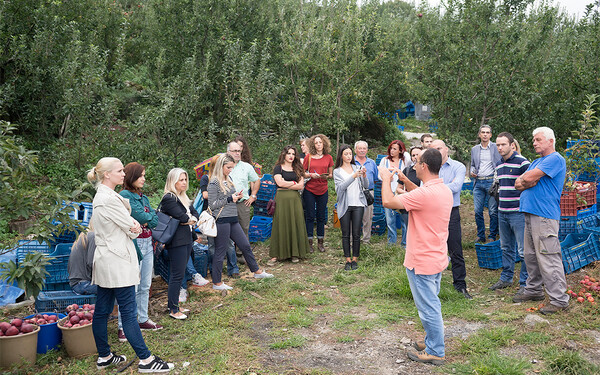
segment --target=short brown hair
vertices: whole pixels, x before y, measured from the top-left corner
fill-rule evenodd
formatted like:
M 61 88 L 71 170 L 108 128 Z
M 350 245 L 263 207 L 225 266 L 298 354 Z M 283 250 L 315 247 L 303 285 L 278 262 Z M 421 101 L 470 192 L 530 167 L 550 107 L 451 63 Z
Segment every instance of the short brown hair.
M 317 137 L 322 139 L 323 145 L 323 154 L 330 154 L 331 150 L 331 144 L 329 138 L 323 134 L 316 134 L 318 135 L 314 135 L 308 139 L 307 138 L 306 144 L 311 155 L 316 155 L 317 152 L 315 146 L 314 147 L 314 142 Z
M 136 162 L 132 162 L 127 164 L 124 168 L 125 176 L 123 186 L 124 190 L 126 190 L 137 193 L 141 193 L 141 189 L 139 189 L 134 186 L 134 182 L 142 176 L 142 174 L 145 170 L 144 166 Z

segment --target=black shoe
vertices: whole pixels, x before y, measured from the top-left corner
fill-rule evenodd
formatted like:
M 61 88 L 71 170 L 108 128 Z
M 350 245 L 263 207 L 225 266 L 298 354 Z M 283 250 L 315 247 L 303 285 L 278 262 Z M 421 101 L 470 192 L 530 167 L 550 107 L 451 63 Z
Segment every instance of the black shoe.
M 351 264 L 351 269 L 353 270 L 357 270 L 358 266 L 357 267 L 357 263 L 356 261 L 352 261 Z
M 117 355 L 113 352 L 111 357 L 107 360 L 102 360 L 98 359 L 97 364 L 97 369 L 103 369 L 108 367 L 109 366 L 118 364 L 126 361 L 126 356 L 122 355 Z
M 501 280 L 500 280 L 488 288 L 493 291 L 493 290 L 502 289 L 506 288 L 512 285 L 512 282 L 505 281 Z
M 486 243 L 486 239 L 484 238 L 477 238 L 477 240 L 475 242 L 477 243 L 484 244 Z
M 156 356 L 154 358 L 150 363 L 146 364 L 138 364 L 138 371 L 142 373 L 168 372 L 174 367 L 174 363 L 168 363 Z
M 345 271 L 349 271 L 353 269 L 352 268 L 351 262 L 346 262 L 344 269 Z
M 473 298 L 468 292 L 466 288 L 461 288 L 463 289 L 457 290 L 458 292 L 463 294 L 463 296 L 467 299 L 473 299 Z
M 540 295 L 534 295 L 528 294 L 524 293 L 514 295 L 512 301 L 515 303 L 530 301 L 543 301 L 545 298 L 544 294 Z

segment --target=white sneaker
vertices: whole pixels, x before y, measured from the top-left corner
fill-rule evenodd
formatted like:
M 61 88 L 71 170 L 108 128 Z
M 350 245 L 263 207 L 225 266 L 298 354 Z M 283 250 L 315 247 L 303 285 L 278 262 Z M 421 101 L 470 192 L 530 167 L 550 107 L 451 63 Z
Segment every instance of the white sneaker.
M 263 273 L 257 274 L 255 272 L 254 277 L 255 278 L 259 279 L 264 278 L 272 278 L 275 276 L 272 274 L 268 273 L 265 271 L 261 272 Z
M 233 287 L 226 285 L 228 284 L 222 283 L 221 285 L 217 285 L 213 284 L 213 289 L 218 290 L 232 290 L 233 288 Z
M 202 275 L 198 273 L 196 273 L 193 278 L 193 285 L 198 286 L 203 286 L 209 283 L 209 281 L 202 277 Z
M 187 301 L 187 290 L 182 288 L 180 289 L 179 298 L 179 303 L 183 303 Z

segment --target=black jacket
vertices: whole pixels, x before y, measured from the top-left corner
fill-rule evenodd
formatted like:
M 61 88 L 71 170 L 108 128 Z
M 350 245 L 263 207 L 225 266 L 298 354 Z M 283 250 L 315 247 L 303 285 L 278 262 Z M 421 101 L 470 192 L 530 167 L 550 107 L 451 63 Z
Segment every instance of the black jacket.
M 185 223 L 189 221 L 188 215 L 184 206 L 178 198 L 173 194 L 165 194 L 163 197 L 159 206 L 161 212 L 171 216 L 176 219 L 180 220 L 180 222 Z M 198 237 L 190 227 L 189 225 L 180 225 L 171 241 L 167 246 L 167 248 L 171 248 L 190 244 Z M 190 213 L 198 219 L 199 215 L 193 206 L 193 202 L 190 205 Z

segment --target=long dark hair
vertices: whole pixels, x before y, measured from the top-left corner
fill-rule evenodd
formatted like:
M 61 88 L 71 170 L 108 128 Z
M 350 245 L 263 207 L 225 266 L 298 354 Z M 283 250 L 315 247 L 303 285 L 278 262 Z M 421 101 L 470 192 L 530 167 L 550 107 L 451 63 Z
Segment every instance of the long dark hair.
M 352 152 L 352 147 L 348 145 L 344 144 L 341 144 L 337 153 L 336 163 L 335 164 L 334 169 L 336 169 L 342 166 L 343 164 L 343 159 L 342 155 L 343 153 L 346 149 L 350 149 Z M 352 158 L 350 162 L 351 164 L 355 164 L 354 158 Z
M 243 145 L 241 156 L 241 160 L 247 163 L 252 164 L 252 155 L 249 147 L 247 142 L 244 137 L 240 135 L 235 137 L 234 142 L 241 142 Z
M 123 185 L 123 189 L 136 193 L 141 193 L 141 189 L 139 189 L 134 186 L 134 182 L 142 176 L 142 174 L 145 170 L 144 166 L 136 162 L 132 162 L 127 164 L 124 168 L 125 176 Z
M 399 140 L 395 140 L 390 143 L 390 144 L 387 149 L 387 159 L 392 160 L 391 156 L 390 151 L 393 145 L 398 145 L 400 150 L 399 155 L 399 160 L 403 162 L 404 162 L 404 153 L 406 150 L 406 148 L 403 142 Z
M 284 147 L 278 158 L 277 165 L 283 165 L 285 162 L 285 158 L 287 154 L 290 149 L 295 152 L 295 157 L 292 163 L 292 168 L 298 180 L 302 177 L 304 173 L 304 169 L 302 164 L 300 161 L 297 150 L 294 146 L 290 145 Z

